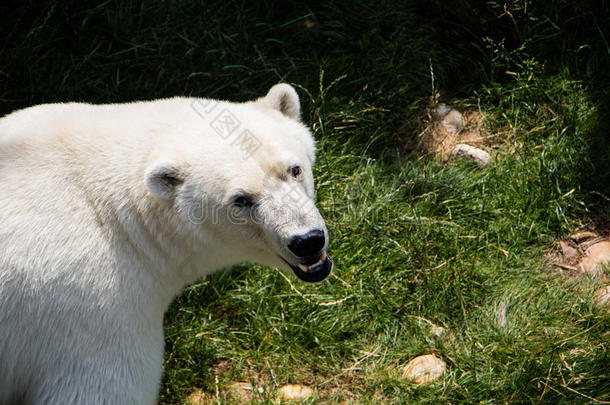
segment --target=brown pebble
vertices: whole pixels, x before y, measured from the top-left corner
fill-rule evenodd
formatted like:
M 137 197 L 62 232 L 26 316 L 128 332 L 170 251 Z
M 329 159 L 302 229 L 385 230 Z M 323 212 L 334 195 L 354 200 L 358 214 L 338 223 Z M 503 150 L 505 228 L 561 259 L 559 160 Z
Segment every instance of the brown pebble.
M 289 384 L 280 388 L 279 392 L 282 399 L 286 401 L 290 401 L 304 399 L 309 397 L 313 395 L 313 391 L 310 387 L 304 386 L 297 384 Z
M 597 238 L 598 236 L 596 233 L 588 231 L 581 231 L 575 233 L 571 235 L 570 236 L 571 239 L 578 243 L 581 243 L 587 240 Z
M 564 260 L 570 260 L 576 258 L 578 255 L 578 250 L 571 246 L 568 242 L 564 241 L 559 241 L 559 245 L 561 249 Z
M 585 254 L 579 266 L 579 268 L 582 272 L 593 275 L 598 275 L 601 271 L 601 267 L 610 263 L 610 241 L 603 241 L 590 246 L 585 252 Z
M 419 385 L 427 384 L 441 377 L 446 369 L 446 363 L 442 360 L 434 355 L 427 355 L 419 356 L 411 360 L 403 369 L 401 375 L 403 377 L 408 379 Z

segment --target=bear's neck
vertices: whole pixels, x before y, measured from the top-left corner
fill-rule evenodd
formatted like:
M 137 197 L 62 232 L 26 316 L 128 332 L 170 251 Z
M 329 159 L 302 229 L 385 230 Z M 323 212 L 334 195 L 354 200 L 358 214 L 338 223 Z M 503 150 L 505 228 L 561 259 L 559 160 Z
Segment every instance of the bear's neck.
M 190 282 L 239 261 L 234 259 L 223 244 L 213 238 L 204 241 L 194 240 L 191 232 L 181 225 L 182 221 L 172 207 L 152 194 L 146 185 L 144 177 L 152 156 L 156 154 L 149 139 L 117 134 L 108 136 L 116 138 L 114 142 L 103 142 L 107 149 L 98 148 L 95 143 L 82 142 L 65 156 L 71 163 L 62 166 L 71 169 L 68 175 L 87 198 L 102 233 L 117 252 L 132 262 L 132 266 L 139 272 L 137 283 L 154 299 L 158 299 L 159 303 L 154 305 L 166 308 L 174 297 Z M 100 162 L 95 166 L 80 162 L 80 156 L 89 156 L 91 161 Z M 165 134 L 165 139 L 175 139 Z M 119 272 L 129 269 L 115 269 Z M 156 143 L 155 148 L 163 147 Z

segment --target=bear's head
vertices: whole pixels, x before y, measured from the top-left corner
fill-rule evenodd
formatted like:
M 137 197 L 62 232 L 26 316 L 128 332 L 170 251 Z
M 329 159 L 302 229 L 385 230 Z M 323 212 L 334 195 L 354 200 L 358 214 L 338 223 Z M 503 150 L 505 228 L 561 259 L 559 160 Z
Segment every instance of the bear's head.
M 159 143 L 159 148 L 145 175 L 146 185 L 166 213 L 181 222 L 180 229 L 186 229 L 194 250 L 203 251 L 203 260 L 217 268 L 245 261 L 253 261 L 283 269 L 291 269 L 301 281 L 316 282 L 328 277 L 333 265 L 332 260 L 326 253 L 329 238 L 325 223 L 314 203 L 314 184 L 312 169 L 315 159 L 315 145 L 311 132 L 300 122 L 300 102 L 295 89 L 286 84 L 279 84 L 272 87 L 266 96 L 246 103 L 234 103 L 201 99 L 193 99 L 178 132 L 183 139 L 165 139 Z

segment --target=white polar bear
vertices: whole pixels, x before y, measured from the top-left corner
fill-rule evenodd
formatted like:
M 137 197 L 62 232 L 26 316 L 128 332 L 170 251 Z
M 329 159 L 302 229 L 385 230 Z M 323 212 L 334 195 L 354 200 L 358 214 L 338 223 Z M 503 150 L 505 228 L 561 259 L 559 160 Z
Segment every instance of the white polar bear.
M 327 227 L 313 203 L 314 191 L 312 172 L 316 152 L 311 132 L 299 121 L 300 105 L 295 89 L 285 83 L 274 86 L 265 97 L 244 104 L 193 98 L 177 98 L 125 104 L 95 105 L 79 103 L 41 105 L 21 110 L 0 119 L 0 404 L 153 404 L 159 387 L 163 357 L 163 314 L 173 299 L 188 282 L 244 260 L 292 270 L 301 279 L 312 282 L 326 278 L 333 264 L 326 252 L 328 241 Z

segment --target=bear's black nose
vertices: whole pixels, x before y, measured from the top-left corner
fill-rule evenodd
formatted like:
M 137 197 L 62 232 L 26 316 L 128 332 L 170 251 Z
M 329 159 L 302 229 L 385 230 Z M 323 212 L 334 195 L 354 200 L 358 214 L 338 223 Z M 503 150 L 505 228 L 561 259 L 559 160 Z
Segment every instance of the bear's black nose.
M 300 257 L 308 257 L 318 255 L 324 247 L 325 243 L 325 236 L 323 230 L 316 229 L 304 234 L 293 237 L 288 246 L 289 250 L 297 256 Z

